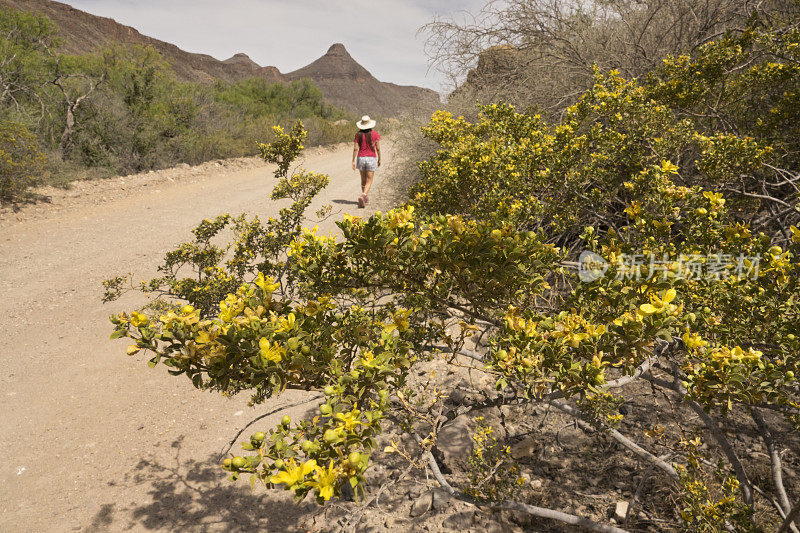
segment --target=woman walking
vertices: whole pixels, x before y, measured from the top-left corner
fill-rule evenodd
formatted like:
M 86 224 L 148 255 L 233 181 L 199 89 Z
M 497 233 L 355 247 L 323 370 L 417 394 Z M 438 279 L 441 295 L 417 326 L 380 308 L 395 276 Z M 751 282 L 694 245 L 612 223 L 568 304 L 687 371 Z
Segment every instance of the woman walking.
M 361 183 L 362 193 L 358 199 L 358 204 L 362 209 L 368 203 L 368 194 L 373 181 L 374 173 L 381 166 L 380 135 L 373 129 L 377 123 L 366 114 L 356 124 L 359 129 L 355 137 L 355 142 L 352 165 L 354 170 L 359 170 L 361 175 Z

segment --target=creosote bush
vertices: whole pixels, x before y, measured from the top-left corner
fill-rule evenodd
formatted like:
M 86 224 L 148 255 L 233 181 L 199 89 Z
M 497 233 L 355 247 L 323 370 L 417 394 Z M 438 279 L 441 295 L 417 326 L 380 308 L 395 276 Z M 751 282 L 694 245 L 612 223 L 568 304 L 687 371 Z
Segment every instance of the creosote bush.
M 540 405 L 568 414 L 579 429 L 617 442 L 614 453 L 630 455 L 670 493 L 673 511 L 641 494 L 642 506 L 670 528 L 696 531 L 761 530 L 781 523 L 800 497 L 781 475 L 789 460 L 797 464 L 800 398 L 796 374 L 800 358 L 800 230 L 794 223 L 774 231 L 785 220 L 743 192 L 736 196 L 728 186 L 736 175 L 790 179 L 774 170 L 772 137 L 751 138 L 728 131 L 712 131 L 655 95 L 658 91 L 612 72 L 595 72 L 594 84 L 555 124 L 502 103 L 482 106 L 477 121 L 437 112 L 423 132 L 440 147 L 421 167 L 423 178 L 412 191 L 410 203 L 367 218 L 345 215 L 337 224 L 341 236 L 323 236 L 302 227 L 303 213 L 327 179 L 309 173 L 287 174 L 303 143 L 300 125 L 261 148 L 265 158 L 277 164 L 275 196 L 295 201 L 268 225 L 238 219 L 233 243 L 220 247 L 209 242 L 230 220 L 205 221 L 196 231 L 197 240 L 168 255 L 162 277 L 140 287 L 178 300 L 158 313 L 129 312 L 113 316 L 114 336 L 131 338 L 130 355 L 148 351 L 151 365 L 163 364 L 171 374 L 188 378 L 196 387 L 228 395 L 246 391 L 255 405 L 291 389 L 322 392 L 318 413 L 306 420 L 283 419 L 275 428 L 255 433 L 221 467 L 238 477 L 323 503 L 351 492 L 366 494 L 369 467 L 387 454 L 429 467 L 446 492 L 477 505 L 516 510 L 602 531 L 601 523 L 515 499 L 519 470 L 507 457 L 507 445 L 486 425 L 475 433 L 471 472 L 462 479 L 443 473 L 435 452 L 442 428 L 459 415 L 504 406 L 522 409 Z M 453 385 L 414 386 L 414 375 L 434 363 L 484 376 L 491 390 L 455 410 L 447 401 Z M 753 476 L 756 459 L 729 437 L 745 425 L 753 429 L 772 467 L 768 486 Z M 670 404 L 670 429 L 654 428 L 652 421 L 620 407 L 634 395 L 642 410 Z M 377 436 L 388 431 L 398 436 L 381 451 Z M 796 194 L 781 200 L 796 211 Z M 191 277 L 179 278 L 183 266 L 194 270 Z

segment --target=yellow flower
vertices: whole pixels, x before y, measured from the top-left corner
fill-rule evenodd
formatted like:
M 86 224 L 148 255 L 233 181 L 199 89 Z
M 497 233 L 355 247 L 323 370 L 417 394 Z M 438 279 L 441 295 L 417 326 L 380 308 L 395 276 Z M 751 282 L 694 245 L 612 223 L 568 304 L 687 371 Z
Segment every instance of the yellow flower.
M 290 489 L 296 485 L 304 481 L 305 477 L 317 467 L 316 461 L 312 459 L 298 466 L 294 460 L 290 459 L 285 462 L 284 469 L 277 474 L 270 477 L 270 483 L 275 484 L 284 484 Z
M 413 206 L 405 206 L 407 207 L 392 210 L 387 214 L 389 219 L 389 228 L 411 228 L 415 227 L 412 221 L 414 208 Z
M 263 360 L 278 363 L 282 360 L 285 350 L 277 343 L 271 344 L 268 339 L 264 338 L 259 339 L 260 354 Z
M 401 307 L 393 316 L 393 323 L 388 325 L 384 326 L 384 331 L 391 333 L 396 329 L 401 333 L 406 331 L 409 329 L 410 325 L 409 321 L 407 320 L 412 311 Z
M 668 289 L 661 297 L 654 295 L 650 295 L 651 303 L 641 305 L 639 309 L 640 314 L 647 315 L 651 315 L 661 313 L 669 310 L 669 304 L 675 299 L 676 295 L 675 289 Z
M 599 354 L 594 354 L 593 357 L 592 362 L 592 366 L 597 367 L 595 368 L 601 369 L 608 365 L 609 363 L 608 362 L 604 362 L 602 358 L 603 354 L 601 351 Z
M 740 360 L 743 359 L 756 359 L 760 358 L 763 354 L 763 352 L 749 348 L 746 353 L 740 346 L 735 346 L 731 353 L 734 359 Z
M 219 318 L 224 322 L 230 322 L 237 316 L 241 314 L 245 306 L 244 302 L 232 294 L 229 294 L 224 301 L 220 303 L 220 309 Z
M 131 324 L 135 327 L 145 327 L 150 323 L 149 318 L 145 315 L 134 311 L 131 315 Z
M 640 202 L 634 201 L 623 211 L 632 219 L 636 219 L 642 211 L 642 207 Z
M 590 336 L 598 337 L 606 333 L 606 329 L 605 325 L 600 325 L 596 326 L 592 324 L 587 324 L 586 328 L 587 332 Z
M 670 174 L 678 174 L 678 167 L 670 162 L 665 160 L 661 162 L 661 168 L 662 172 Z
M 711 205 L 712 209 L 720 208 L 724 205 L 726 201 L 723 197 L 721 193 L 715 193 L 711 191 L 704 191 L 703 196 L 708 199 Z
M 280 325 L 277 331 L 280 332 L 288 332 L 292 331 L 295 327 L 295 323 L 296 319 L 294 313 L 290 313 L 286 318 L 280 318 Z
M 342 472 L 338 467 L 335 467 L 332 461 L 327 468 L 322 468 L 317 466 L 312 480 L 308 485 L 314 488 L 316 488 L 318 495 L 326 501 L 330 499 L 333 495 L 336 484 Z
M 341 427 L 348 431 L 352 431 L 356 426 L 361 424 L 360 419 L 360 410 L 354 409 L 348 413 L 337 413 L 335 418 L 342 423 Z
M 297 255 L 302 255 L 302 251 L 306 244 L 305 240 L 298 237 L 291 242 L 289 246 L 289 249 L 286 254 L 290 257 Z
M 691 350 L 695 348 L 702 348 L 708 345 L 708 342 L 703 339 L 696 333 L 691 333 L 687 331 L 682 337 L 687 349 Z
M 254 283 L 259 287 L 270 294 L 280 287 L 280 284 L 275 282 L 274 278 L 271 277 L 265 278 L 263 272 L 260 272 Z
M 198 333 L 198 334 L 195 340 L 197 344 L 211 344 L 215 341 L 217 336 L 217 332 L 213 331 L 202 331 Z
M 581 341 L 585 340 L 589 335 L 585 333 L 576 333 L 571 331 L 565 335 L 563 339 L 563 343 L 569 345 L 574 348 L 578 347 Z

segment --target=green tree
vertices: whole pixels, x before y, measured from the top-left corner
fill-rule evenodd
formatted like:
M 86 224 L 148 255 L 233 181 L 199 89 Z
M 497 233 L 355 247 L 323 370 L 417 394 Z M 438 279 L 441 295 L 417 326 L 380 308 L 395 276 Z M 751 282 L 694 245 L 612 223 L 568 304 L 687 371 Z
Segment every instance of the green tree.
M 42 92 L 52 73 L 52 50 L 59 44 L 56 38 L 57 28 L 48 18 L 39 13 L 29 13 L 3 8 L 0 12 L 0 111 L 6 115 L 13 113 L 24 118 L 28 110 L 28 105 L 33 104 L 39 113 L 38 120 L 41 121 L 45 114 L 46 100 L 43 96 Z
M 38 148 L 38 141 L 35 135 L 29 132 L 23 125 L 4 121 L 0 121 L 0 202 L 4 203 L 18 200 L 24 191 L 35 183 L 35 173 L 41 169 L 44 159 Z

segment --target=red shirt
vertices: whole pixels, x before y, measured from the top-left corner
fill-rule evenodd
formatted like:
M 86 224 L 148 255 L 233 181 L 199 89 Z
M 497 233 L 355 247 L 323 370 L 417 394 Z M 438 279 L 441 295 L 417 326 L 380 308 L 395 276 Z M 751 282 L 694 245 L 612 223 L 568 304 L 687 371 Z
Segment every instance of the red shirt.
M 358 157 L 377 157 L 376 153 L 370 145 L 367 138 L 370 134 L 363 134 L 359 148 Z M 372 130 L 371 132 L 371 140 L 373 147 L 381 138 L 377 131 Z M 360 132 L 355 135 L 354 142 L 358 144 Z

